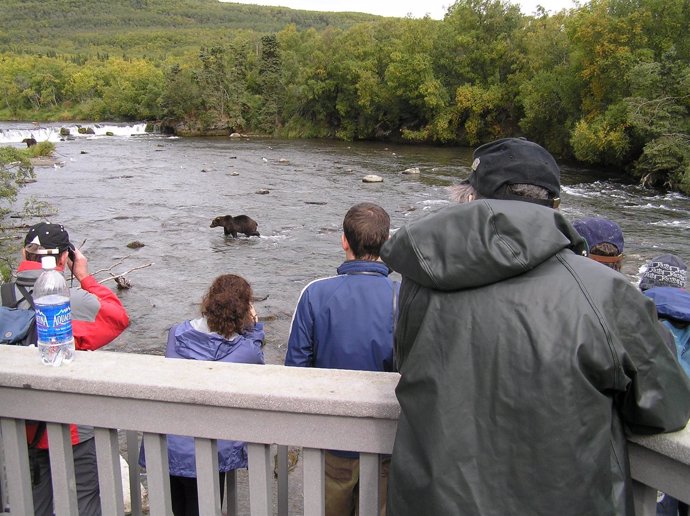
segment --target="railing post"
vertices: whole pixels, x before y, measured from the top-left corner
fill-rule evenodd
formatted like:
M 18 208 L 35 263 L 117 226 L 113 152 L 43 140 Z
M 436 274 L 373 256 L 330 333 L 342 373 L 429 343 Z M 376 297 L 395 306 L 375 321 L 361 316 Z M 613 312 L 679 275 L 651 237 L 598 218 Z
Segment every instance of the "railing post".
M 32 494 L 30 469 L 28 459 L 28 448 L 24 420 L 16 419 L 0 418 L 0 430 L 2 434 L 2 442 L 4 453 L 6 471 L 11 473 L 7 475 L 7 482 L 8 490 L 7 497 L 2 497 L 11 499 L 11 514 L 34 514 Z
M 129 472 L 129 479 L 131 510 L 131 516 L 142 516 L 142 501 L 141 484 L 139 476 L 140 468 L 138 464 L 139 450 L 139 446 L 138 431 L 128 430 L 125 433 L 127 453 L 127 460 Z
M 656 516 L 657 494 L 657 489 L 651 487 L 633 480 L 632 482 L 633 486 L 633 491 L 635 514 L 637 516 Z
M 249 480 L 250 512 L 252 516 L 269 516 L 272 512 L 272 487 L 270 462 L 271 454 L 271 446 L 267 444 L 248 443 L 248 466 Z
M 51 472 L 55 513 L 59 516 L 78 516 L 78 511 L 75 473 L 70 425 L 66 424 L 47 422 L 47 428 L 49 447 L 50 466 Z
M 118 434 L 116 429 L 95 428 L 96 451 L 97 455 L 98 475 L 100 491 L 101 507 L 103 514 L 124 514 L 124 504 L 122 486 L 122 479 L 120 463 Z
M 379 469 L 380 463 L 378 454 L 364 453 L 360 453 L 359 466 L 359 514 L 363 516 L 377 516 L 379 509 L 379 490 L 380 474 Z
M 146 459 L 146 466 L 149 498 L 150 516 L 168 516 L 172 513 L 169 472 L 166 434 L 154 434 L 146 432 L 143 435 L 144 448 Z
M 195 438 L 195 448 L 198 498 L 199 508 L 199 514 L 220 516 L 221 512 L 218 456 L 217 449 L 217 441 L 210 439 Z
M 277 445 L 277 452 L 277 516 L 288 516 L 288 445 Z
M 226 512 L 227 516 L 235 516 L 238 514 L 237 499 L 237 470 L 231 470 L 226 473 L 225 490 L 225 499 L 224 503 L 226 508 Z
M 303 466 L 304 516 L 323 516 L 325 513 L 325 482 L 324 478 L 325 464 L 325 451 L 321 449 L 303 448 Z

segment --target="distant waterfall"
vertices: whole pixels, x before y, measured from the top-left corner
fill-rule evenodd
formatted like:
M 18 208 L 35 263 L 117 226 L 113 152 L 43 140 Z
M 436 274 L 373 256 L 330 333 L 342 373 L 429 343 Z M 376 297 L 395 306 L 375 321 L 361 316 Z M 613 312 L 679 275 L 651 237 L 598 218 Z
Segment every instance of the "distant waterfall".
M 14 124 L 5 122 L 0 129 L 0 144 L 20 143 L 27 138 L 33 138 L 38 142 L 46 141 L 57 142 L 69 138 L 89 138 L 110 136 L 127 137 L 146 134 L 146 123 L 139 123 L 131 125 L 118 125 L 93 123 L 89 124 L 56 124 L 31 126 L 25 123 Z M 65 130 L 69 131 L 69 135 L 64 134 Z

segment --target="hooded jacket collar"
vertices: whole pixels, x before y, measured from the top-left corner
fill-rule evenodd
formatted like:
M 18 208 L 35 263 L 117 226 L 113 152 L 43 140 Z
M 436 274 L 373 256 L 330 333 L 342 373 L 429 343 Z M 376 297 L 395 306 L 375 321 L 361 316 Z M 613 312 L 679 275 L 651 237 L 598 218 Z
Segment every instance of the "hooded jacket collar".
M 175 337 L 175 352 L 182 357 L 191 359 L 215 361 L 223 359 L 233 352 L 240 344 L 240 340 L 238 335 L 233 335 L 231 339 L 227 339 L 216 333 L 210 331 L 204 331 L 204 324 L 199 324 L 198 320 L 193 321 L 185 321 L 176 328 L 174 333 Z
M 387 265 L 381 261 L 363 260 L 349 260 L 344 262 L 338 267 L 337 272 L 339 275 L 348 274 L 379 274 L 385 277 L 389 275 L 390 271 Z
M 557 210 L 525 202 L 482 199 L 445 208 L 402 227 L 382 246 L 381 257 L 391 268 L 421 285 L 438 290 L 451 291 L 488 285 L 527 272 L 564 249 L 570 249 L 579 254 L 586 254 L 586 242 Z

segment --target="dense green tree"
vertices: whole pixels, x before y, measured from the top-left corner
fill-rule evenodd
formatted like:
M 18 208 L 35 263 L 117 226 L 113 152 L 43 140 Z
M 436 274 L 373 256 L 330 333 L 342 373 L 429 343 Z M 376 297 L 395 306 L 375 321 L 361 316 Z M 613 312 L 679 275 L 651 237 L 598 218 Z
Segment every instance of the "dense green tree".
M 195 119 L 199 117 L 205 106 L 201 89 L 197 81 L 194 71 L 188 66 L 182 66 L 178 64 L 174 64 L 166 71 L 164 81 L 165 85 L 159 101 L 161 112 L 161 117 L 167 121 L 175 121 L 187 118 Z
M 29 159 L 29 153 L 25 150 L 18 149 L 14 147 L 0 147 L 0 219 L 4 219 L 13 207 L 19 188 L 28 180 L 34 178 L 34 171 Z M 13 267 L 12 257 L 17 251 L 10 234 L 8 238 L 7 233 L 12 229 L 2 225 L 0 243 L 0 278 L 3 282 L 8 279 Z
M 291 25 L 277 35 L 280 44 L 283 79 L 285 90 L 282 109 L 284 122 L 283 134 L 287 136 L 316 137 L 334 137 L 341 124 L 336 108 L 339 89 L 338 78 L 331 68 L 343 65 L 340 56 L 347 56 L 348 52 L 343 52 L 337 43 L 340 33 L 337 29 L 328 29 L 320 33 L 313 29 L 298 32 L 296 26 Z M 359 49 L 367 48 L 368 44 L 365 40 Z
M 624 11 L 613 7 L 621 5 L 622 1 L 612 2 L 608 0 L 592 0 L 591 4 L 586 5 L 572 15 L 568 21 L 568 28 L 571 40 L 572 54 L 576 71 L 584 81 L 581 94 L 584 116 L 595 116 L 605 111 L 607 106 L 628 96 L 629 90 L 624 79 L 638 60 L 638 50 L 645 48 L 646 39 L 642 29 L 644 14 L 640 10 Z
M 388 44 L 389 52 L 389 60 L 384 77 L 390 99 L 396 102 L 398 119 L 396 124 L 404 137 L 411 140 L 428 141 L 447 141 L 453 138 L 443 124 L 437 125 L 448 105 L 450 96 L 442 81 L 437 77 L 434 65 L 434 46 L 437 41 L 439 24 L 433 20 L 426 18 L 421 20 L 404 19 L 397 22 L 393 36 Z
M 519 33 L 522 52 L 512 80 L 516 83 L 519 92 L 517 101 L 522 112 L 519 123 L 520 128 L 527 137 L 544 145 L 553 153 L 562 156 L 568 156 L 572 154 L 569 143 L 570 134 L 581 115 L 580 108 L 580 92 L 582 88 L 582 82 L 572 63 L 570 56 L 570 44 L 564 25 L 568 15 L 564 12 L 549 16 L 542 10 L 524 26 L 523 30 Z
M 525 21 L 517 6 L 502 0 L 460 0 L 450 7 L 441 27 L 435 44 L 434 61 L 437 76 L 451 96 L 451 102 L 437 117 L 437 126 L 444 127 L 444 141 L 454 134 L 454 140 L 465 144 L 474 145 L 479 142 L 511 134 L 517 126 L 518 116 L 515 101 L 518 97 L 517 85 L 510 77 L 517 72 L 515 66 L 520 63 L 519 31 L 523 29 Z
M 630 71 L 631 97 L 626 99 L 631 138 L 636 145 L 639 157 L 634 163 L 633 171 L 646 184 L 662 186 L 690 193 L 690 93 L 690 64 L 686 61 L 678 60 L 674 46 L 669 51 L 663 54 L 660 61 L 641 63 Z
M 281 78 L 281 61 L 278 40 L 275 34 L 261 37 L 261 52 L 258 83 L 260 89 L 259 93 L 262 100 L 262 105 L 258 114 L 257 120 L 259 128 L 265 132 L 272 134 L 281 126 L 280 109 L 281 103 L 284 96 L 283 85 Z
M 227 69 L 227 60 L 225 48 L 218 46 L 208 48 L 201 48 L 198 58 L 201 66 L 195 72 L 195 81 L 198 85 L 206 112 L 205 115 L 220 125 L 226 125 L 228 120 L 228 109 L 230 101 L 230 78 Z

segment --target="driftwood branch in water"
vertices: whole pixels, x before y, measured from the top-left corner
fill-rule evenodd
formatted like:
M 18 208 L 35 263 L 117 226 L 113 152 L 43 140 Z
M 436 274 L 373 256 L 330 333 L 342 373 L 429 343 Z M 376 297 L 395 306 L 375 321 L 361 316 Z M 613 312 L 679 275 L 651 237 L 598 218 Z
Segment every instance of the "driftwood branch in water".
M 153 262 L 138 266 L 121 273 L 113 273 L 111 269 L 123 263 L 126 259 L 131 257 L 133 255 L 127 255 L 122 258 L 106 269 L 102 269 L 97 271 L 92 274 L 95 278 L 95 274 L 106 272 L 111 276 L 99 281 L 99 283 L 105 283 L 106 281 L 113 280 L 119 289 L 127 289 L 131 288 L 131 284 L 125 275 L 133 271 L 152 266 Z
M 130 281 L 123 275 L 117 276 L 110 273 L 113 279 L 117 285 L 118 289 L 128 289 L 132 286 Z
M 122 258 L 109 267 L 105 269 L 101 269 L 92 273 L 93 276 L 103 272 L 109 272 L 115 267 L 123 263 L 126 259 L 131 257 L 133 255 L 127 255 Z
M 115 264 L 108 269 L 104 269 L 110 274 L 110 277 L 103 280 L 99 281 L 99 283 L 104 283 L 107 281 L 112 280 L 116 282 L 120 288 L 128 288 L 132 285 L 128 281 L 124 280 L 120 280 L 119 278 L 124 278 L 125 275 L 133 271 L 145 268 L 153 265 L 153 262 L 136 267 L 134 267 L 122 273 L 116 274 L 109 272 L 112 268 L 118 264 Z M 97 272 L 103 272 L 102 270 Z

